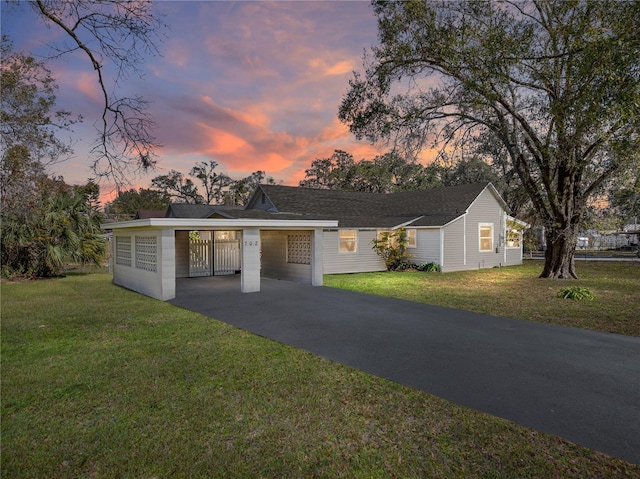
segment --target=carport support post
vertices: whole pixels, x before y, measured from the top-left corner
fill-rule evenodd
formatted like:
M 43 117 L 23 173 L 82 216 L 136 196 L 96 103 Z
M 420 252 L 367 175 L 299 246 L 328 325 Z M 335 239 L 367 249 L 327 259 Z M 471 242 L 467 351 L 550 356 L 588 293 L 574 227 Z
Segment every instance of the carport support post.
M 242 237 L 242 254 L 241 277 L 241 292 L 246 293 L 260 291 L 260 229 L 244 229 Z
M 312 233 L 312 238 L 311 265 L 312 273 L 311 284 L 314 286 L 323 286 L 323 229 L 315 229 Z

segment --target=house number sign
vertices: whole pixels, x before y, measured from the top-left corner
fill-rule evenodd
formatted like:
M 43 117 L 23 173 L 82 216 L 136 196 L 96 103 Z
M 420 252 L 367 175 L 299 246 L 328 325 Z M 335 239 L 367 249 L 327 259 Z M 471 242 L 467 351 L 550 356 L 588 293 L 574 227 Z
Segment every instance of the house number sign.
M 245 239 L 244 244 L 244 246 L 252 247 L 255 246 L 257 247 L 259 242 L 257 240 L 255 241 L 246 241 Z

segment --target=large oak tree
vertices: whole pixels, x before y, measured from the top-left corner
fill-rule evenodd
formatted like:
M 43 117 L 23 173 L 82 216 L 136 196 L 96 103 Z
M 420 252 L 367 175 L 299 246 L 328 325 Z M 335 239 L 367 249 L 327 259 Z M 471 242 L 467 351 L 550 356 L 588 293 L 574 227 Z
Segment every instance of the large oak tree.
M 365 57 L 365 74 L 355 73 L 338 114 L 356 136 L 376 142 L 385 141 L 414 153 L 434 143 L 446 150 L 472 148 L 477 152 L 488 140 L 500 144 L 544 224 L 547 249 L 542 278 L 575 278 L 574 256 L 579 225 L 591 196 L 630 164 L 640 166 L 640 2 L 636 1 L 458 1 L 378 1 L 372 3 L 378 19 L 379 43 Z

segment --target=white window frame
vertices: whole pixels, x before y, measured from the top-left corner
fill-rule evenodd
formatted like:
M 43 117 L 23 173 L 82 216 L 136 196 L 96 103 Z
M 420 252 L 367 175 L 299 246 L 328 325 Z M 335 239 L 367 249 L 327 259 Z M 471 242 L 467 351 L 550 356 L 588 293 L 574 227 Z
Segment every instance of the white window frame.
M 407 237 L 407 248 L 416 248 L 417 246 L 417 231 L 414 227 L 410 229 L 405 229 Z
M 357 253 L 358 237 L 358 230 L 354 229 L 350 229 L 346 230 L 339 230 L 339 254 L 350 254 Z M 351 250 L 347 247 L 347 243 L 353 243 L 353 250 Z M 346 237 L 349 233 L 353 237 Z M 343 234 L 345 236 L 343 239 Z
M 493 252 L 494 248 L 494 223 L 479 223 L 479 227 L 478 231 L 479 237 L 479 252 L 484 253 L 489 252 Z M 482 248 L 483 239 L 490 239 L 490 248 Z M 483 229 L 490 228 L 490 237 L 482 236 Z

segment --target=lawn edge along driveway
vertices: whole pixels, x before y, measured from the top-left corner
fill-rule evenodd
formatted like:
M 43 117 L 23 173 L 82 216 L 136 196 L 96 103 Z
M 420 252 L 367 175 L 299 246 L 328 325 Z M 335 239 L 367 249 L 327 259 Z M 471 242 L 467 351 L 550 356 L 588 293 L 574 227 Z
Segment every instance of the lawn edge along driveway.
M 492 414 L 640 465 L 640 338 L 591 331 L 494 316 L 324 287 L 314 287 L 263 278 L 260 293 L 240 294 L 237 277 L 185 278 L 177 282 L 177 296 L 171 303 L 203 314 L 251 332 L 396 382 L 413 387 L 473 409 Z

